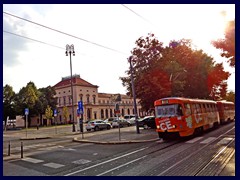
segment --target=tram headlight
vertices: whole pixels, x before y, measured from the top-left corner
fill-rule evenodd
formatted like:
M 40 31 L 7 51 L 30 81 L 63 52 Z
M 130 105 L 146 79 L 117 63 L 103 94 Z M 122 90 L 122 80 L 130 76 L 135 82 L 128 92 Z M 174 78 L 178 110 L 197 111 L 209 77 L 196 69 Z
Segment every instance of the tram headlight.
M 157 125 L 157 129 L 161 128 L 159 127 L 161 126 Z

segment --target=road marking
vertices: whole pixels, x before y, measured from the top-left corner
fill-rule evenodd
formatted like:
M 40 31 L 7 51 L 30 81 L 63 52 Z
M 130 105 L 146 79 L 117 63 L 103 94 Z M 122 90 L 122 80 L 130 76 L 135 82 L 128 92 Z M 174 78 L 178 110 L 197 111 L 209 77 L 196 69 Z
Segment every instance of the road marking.
M 207 144 L 215 140 L 216 139 L 218 138 L 215 137 L 210 137 L 206 139 L 205 140 L 200 142 L 200 144 Z
M 144 158 L 147 156 L 143 156 L 143 157 L 138 158 L 134 160 L 130 161 L 129 162 L 116 167 L 104 172 L 97 175 L 95 176 L 100 176 L 107 173 L 119 168 L 120 168 L 134 162 Z
M 228 137 L 224 138 L 220 141 L 216 144 L 224 145 L 227 144 L 235 138 L 226 138 Z
M 45 162 L 42 160 L 31 158 L 24 158 L 21 160 L 33 163 L 36 163 L 34 164 L 38 163 Z
M 65 165 L 54 163 L 46 163 L 48 164 L 43 164 L 43 166 L 45 166 L 50 167 L 55 169 L 65 166 Z
M 187 143 L 194 143 L 203 138 L 204 137 L 197 137 L 188 141 L 185 142 Z
M 68 174 L 64 175 L 64 176 L 68 176 L 79 173 L 80 172 L 93 168 L 100 165 L 105 164 L 109 162 L 113 161 L 117 159 L 119 159 L 126 156 L 136 153 L 140 151 L 142 151 L 148 148 L 149 147 L 144 147 L 146 148 L 142 148 L 138 150 L 131 152 L 115 158 L 109 160 L 96 164 L 92 166 L 90 166 L 86 168 L 79 170 L 78 170 L 74 172 L 72 172 Z
M 91 162 L 90 160 L 82 159 L 74 161 L 71 163 L 76 164 L 85 164 Z

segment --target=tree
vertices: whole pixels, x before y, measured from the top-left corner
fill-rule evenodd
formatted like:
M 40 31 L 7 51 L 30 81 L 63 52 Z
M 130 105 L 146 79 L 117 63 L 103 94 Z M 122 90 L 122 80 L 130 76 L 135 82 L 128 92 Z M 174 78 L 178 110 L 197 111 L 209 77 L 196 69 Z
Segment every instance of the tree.
M 35 107 L 36 103 L 38 100 L 38 91 L 34 83 L 33 82 L 29 82 L 26 87 L 21 88 L 19 92 L 15 97 L 16 106 L 17 114 L 22 115 L 24 115 L 24 110 L 25 108 L 29 108 L 28 123 L 30 127 L 31 125 L 31 117 L 38 115 L 36 110 Z
M 65 105 L 63 108 L 63 116 L 65 123 L 66 124 L 69 117 L 69 112 L 67 107 Z
M 229 21 L 227 26 L 225 30 L 225 39 L 218 39 L 217 41 L 213 41 L 212 43 L 215 48 L 223 50 L 222 51 L 221 56 L 224 57 L 228 58 L 228 61 L 231 67 L 235 67 L 235 20 L 233 21 Z
M 7 84 L 3 87 L 3 120 L 6 121 L 8 115 L 10 119 L 11 119 L 15 118 L 16 114 L 15 107 L 14 99 L 15 95 L 15 92 L 13 90 L 12 86 L 11 86 Z
M 216 64 L 212 57 L 209 56 L 201 50 L 195 50 L 192 48 L 191 41 L 184 39 L 177 41 L 170 41 L 169 46 L 163 47 L 161 42 L 156 39 L 153 34 L 149 34 L 146 38 L 141 37 L 136 42 L 137 46 L 133 49 L 132 54 L 133 78 L 136 91 L 136 97 L 139 98 L 142 106 L 146 111 L 152 109 L 154 105 L 154 101 L 157 99 L 169 96 L 181 96 L 193 98 L 216 98 L 220 96 L 224 96 L 224 91 L 227 86 L 223 83 L 229 77 L 229 73 L 224 71 L 222 64 Z M 130 70 L 126 71 L 128 76 L 119 78 L 122 80 L 123 85 L 127 87 L 128 94 L 132 95 L 131 89 Z
M 224 99 L 228 101 L 234 102 L 235 104 L 235 92 L 231 91 L 227 93 L 225 98 Z
M 50 120 L 53 118 L 53 112 L 50 106 L 48 104 L 47 107 L 45 111 L 45 117 Z
M 56 93 L 53 87 L 49 86 L 45 88 L 42 88 L 38 89 L 38 95 L 39 93 L 38 100 L 35 105 L 35 110 L 36 108 L 37 113 L 40 117 L 40 119 L 42 119 L 42 115 L 45 113 L 45 109 L 46 109 L 48 105 L 53 109 L 56 109 L 57 102 L 57 98 L 53 97 L 57 94 Z

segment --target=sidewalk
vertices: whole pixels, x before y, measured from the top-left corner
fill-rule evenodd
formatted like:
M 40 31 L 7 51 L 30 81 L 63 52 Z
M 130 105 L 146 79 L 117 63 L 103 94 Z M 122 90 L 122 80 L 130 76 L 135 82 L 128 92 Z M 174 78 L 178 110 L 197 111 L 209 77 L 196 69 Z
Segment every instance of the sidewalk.
M 135 126 L 131 126 L 133 127 L 123 128 L 121 128 L 119 134 L 119 130 L 118 128 L 104 131 L 104 133 L 99 132 L 87 134 L 84 134 L 84 138 L 82 138 L 82 136 L 74 138 L 73 141 L 76 142 L 87 143 L 106 144 L 114 144 L 139 143 L 155 141 L 159 139 L 157 132 L 153 129 L 147 129 L 149 130 L 141 129 L 140 127 L 140 133 L 138 134 Z

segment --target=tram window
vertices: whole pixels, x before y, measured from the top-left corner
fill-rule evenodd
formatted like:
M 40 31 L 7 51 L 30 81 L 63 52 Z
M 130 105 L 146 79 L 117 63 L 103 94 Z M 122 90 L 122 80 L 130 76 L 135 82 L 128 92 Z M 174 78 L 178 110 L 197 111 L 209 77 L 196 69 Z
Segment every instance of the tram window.
M 187 115 L 190 115 L 191 113 L 191 111 L 190 104 L 185 103 L 184 105 L 185 111 L 186 116 Z
M 177 108 L 177 115 L 179 116 L 183 116 L 182 106 L 179 104 Z

